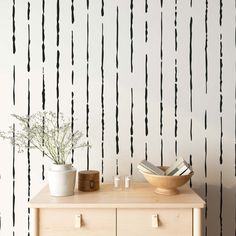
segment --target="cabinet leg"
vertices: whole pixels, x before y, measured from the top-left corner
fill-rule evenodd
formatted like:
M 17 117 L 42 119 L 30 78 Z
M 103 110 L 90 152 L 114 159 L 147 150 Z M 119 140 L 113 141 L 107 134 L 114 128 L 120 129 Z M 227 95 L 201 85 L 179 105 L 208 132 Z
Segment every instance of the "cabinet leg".
M 33 222 L 32 220 L 33 225 L 32 226 L 32 230 L 33 236 L 39 236 L 39 225 L 38 227 L 39 223 L 39 209 L 37 208 L 32 208 L 32 212 Z
M 199 208 L 194 208 L 193 211 L 193 236 L 199 236 L 203 235 L 201 234 L 202 230 L 201 213 L 201 209 Z

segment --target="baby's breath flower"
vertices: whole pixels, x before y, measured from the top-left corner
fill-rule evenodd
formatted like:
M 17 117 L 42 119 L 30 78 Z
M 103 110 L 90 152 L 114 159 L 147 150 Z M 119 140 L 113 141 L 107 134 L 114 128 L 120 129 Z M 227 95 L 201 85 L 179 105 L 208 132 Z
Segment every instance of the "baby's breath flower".
M 55 113 L 51 112 L 38 112 L 29 116 L 21 116 L 14 114 L 12 115 L 19 123 L 21 130 L 14 130 L 11 126 L 7 132 L 0 131 L 0 136 L 1 138 L 9 140 L 11 144 L 16 146 L 18 148 L 18 152 L 22 152 L 24 149 L 31 148 L 35 148 L 39 150 L 56 164 L 65 164 L 68 157 L 72 150 L 79 148 L 88 146 L 85 142 L 79 143 L 83 135 L 79 130 L 73 131 L 71 121 L 65 119 L 62 113 L 59 114 L 59 118 Z

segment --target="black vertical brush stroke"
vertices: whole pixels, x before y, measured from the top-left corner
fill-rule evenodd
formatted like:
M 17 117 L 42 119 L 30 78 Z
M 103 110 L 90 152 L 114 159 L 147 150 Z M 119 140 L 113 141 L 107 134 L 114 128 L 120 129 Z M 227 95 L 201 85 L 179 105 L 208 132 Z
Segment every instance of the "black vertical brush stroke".
M 31 200 L 30 199 L 31 193 L 31 169 L 30 150 L 30 141 L 28 138 L 27 149 L 27 178 L 28 186 L 27 201 Z M 27 71 L 29 74 L 30 70 L 30 21 L 30 2 L 28 2 L 27 7 L 27 12 L 28 30 L 28 58 Z M 30 128 L 30 106 L 30 79 L 28 78 L 27 104 L 27 111 L 28 121 L 27 128 Z M 30 208 L 28 208 L 28 235 L 30 235 Z
M 88 137 L 89 133 L 89 14 L 87 14 L 87 26 L 86 33 L 87 37 L 86 44 L 86 63 L 87 61 L 86 74 L 87 74 L 86 77 L 86 137 Z
M 57 126 L 59 129 L 59 121 L 60 105 L 60 97 L 59 99 L 60 95 L 59 85 L 60 83 L 60 70 L 59 72 L 60 66 L 60 52 L 58 48 L 57 51 L 57 58 L 56 67 L 57 71 L 56 76 L 56 91 L 57 107 Z
M 90 158 L 89 160 L 89 153 L 90 155 L 89 150 L 89 144 L 90 146 L 89 141 L 87 141 L 87 170 L 89 170 L 90 162 L 89 163 Z
M 222 37 L 222 33 L 220 33 L 220 67 L 220 92 L 219 90 L 220 94 L 219 93 L 220 97 L 220 164 L 224 163 L 223 162 L 223 126 L 222 128 L 223 124 L 222 110 L 223 104 L 223 95 L 222 91 L 223 75 L 223 46 Z M 219 22 L 221 30 L 222 30 L 222 17 L 223 11 L 222 13 L 223 4 L 222 0 L 220 0 L 220 15 Z
M 192 0 L 190 0 L 190 7 L 192 7 Z
M 13 104 L 15 107 L 15 81 L 16 83 L 15 78 L 15 64 L 13 67 L 13 92 L 12 90 L 13 94 Z
M 41 92 L 42 96 L 42 110 L 45 110 L 46 98 L 45 82 L 45 80 L 44 68 L 43 66 L 42 72 L 43 76 L 42 77 L 42 94 Z
M 192 91 L 193 87 L 192 74 L 192 29 L 193 23 L 193 19 L 191 16 L 190 21 L 190 37 L 189 52 L 189 65 L 190 81 L 190 110 L 192 113 Z
M 119 66 L 119 32 L 119 9 L 117 5 L 116 16 L 116 70 L 117 68 L 116 77 L 116 116 L 115 114 L 116 118 L 116 154 L 120 153 L 119 152 L 119 119 L 119 76 L 118 72 Z M 118 169 L 118 166 L 117 167 Z
M 73 29 L 71 32 L 71 64 L 73 67 L 74 63 L 74 40 Z
M 13 54 L 17 53 L 16 52 L 16 37 L 15 33 L 16 29 L 15 22 L 15 0 L 13 0 L 12 11 L 12 28 L 13 32 L 12 36 L 13 50 Z
M 177 0 L 175 0 L 175 16 L 174 20 L 175 32 L 175 50 L 177 53 L 177 46 L 178 42 L 176 41 L 178 41 L 178 37 L 177 34 L 178 36 L 177 29 L 177 4 L 178 4 Z
M 116 160 L 116 175 L 119 175 L 119 167 L 118 169 L 119 164 L 119 160 L 117 158 Z
M 27 7 L 27 12 L 28 28 L 28 58 L 27 67 L 27 71 L 30 72 L 30 46 L 31 42 L 30 37 L 30 22 L 29 24 L 30 18 L 30 2 L 28 2 Z M 29 157 L 28 158 L 29 160 Z
M 207 130 L 207 110 L 205 110 L 204 119 L 204 129 Z
M 119 65 L 119 60 L 118 56 L 120 55 L 118 55 L 119 47 L 119 9 L 117 5 L 116 16 L 116 69 L 118 69 Z
M 45 62 L 45 0 L 42 0 L 42 62 Z
M 148 11 L 148 0 L 145 0 L 145 13 L 149 12 Z
M 28 138 L 27 156 L 27 160 L 28 168 L 27 172 L 28 180 L 28 202 L 29 202 L 31 194 L 31 167 L 30 150 L 30 141 Z M 30 123 L 29 125 L 30 119 L 30 103 L 31 105 L 30 100 L 30 80 L 28 77 L 28 96 L 27 98 L 28 102 L 27 107 L 28 107 L 27 109 L 28 123 L 27 127 L 30 128 Z M 30 208 L 28 208 L 28 235 L 30 235 Z
M 175 99 L 174 97 L 175 103 L 175 115 L 174 113 L 175 119 L 175 126 L 174 130 L 175 142 L 175 154 L 177 157 L 178 149 L 178 144 L 177 140 L 178 130 L 178 118 L 177 114 L 178 104 L 178 72 L 177 59 L 177 55 L 175 57 L 175 63 L 174 67 L 175 71 Z M 177 8 L 178 2 L 179 1 L 175 0 L 175 10 L 174 14 L 175 14 L 174 20 L 174 24 L 175 38 L 174 36 L 175 44 L 175 51 L 177 54 L 178 49 L 178 38 L 177 21 L 177 13 L 178 15 Z
M 44 112 L 45 108 L 45 104 L 46 100 L 45 102 L 46 97 L 45 86 L 45 79 L 44 68 L 43 66 L 42 73 L 42 93 L 41 91 L 42 95 L 42 109 Z M 42 164 L 42 180 L 46 179 L 45 178 L 45 171 L 44 164 Z M 45 121 L 44 116 L 43 118 L 43 122 L 42 120 L 43 127 L 43 131 L 44 131 Z M 44 145 L 44 133 L 43 136 L 43 141 L 42 145 Z M 43 153 L 43 158 L 44 156 L 44 151 Z
M 13 229 L 13 235 L 15 232 L 15 228 L 14 230 L 15 224 L 15 180 L 13 180 L 13 188 L 12 203 L 12 215 Z
M 222 17 L 223 13 L 222 15 L 223 9 L 223 0 L 220 0 L 220 9 L 219 14 L 220 18 L 219 16 L 219 23 L 221 27 L 222 25 Z
M 223 47 L 222 38 L 222 34 L 220 34 L 220 113 L 222 113 L 223 98 L 222 91 L 222 87 L 223 79 L 222 81 L 223 71 Z
M 133 0 L 130 0 L 130 58 L 131 74 L 133 71 Z
M 178 143 L 176 138 L 175 143 L 175 155 L 177 158 L 178 150 Z
M 220 222 L 220 235 L 222 236 L 223 234 L 223 185 L 222 174 L 222 170 L 220 173 L 220 212 L 219 216 Z
M 12 155 L 13 153 L 12 158 L 13 156 L 12 171 L 13 186 L 12 201 L 12 218 L 13 228 L 13 232 L 14 234 L 15 220 L 15 124 L 13 124 L 13 146 Z
M 189 75 L 190 79 L 189 80 L 190 98 L 190 111 L 192 114 L 193 110 L 193 81 L 192 64 L 192 56 L 193 58 L 192 51 L 192 47 L 193 29 L 193 19 L 194 18 L 190 17 L 189 30 Z M 193 123 L 192 116 L 191 114 L 190 123 L 190 141 L 194 140 L 193 139 Z M 192 2 L 191 3 L 192 5 Z
M 74 93 L 72 90 L 71 95 L 71 126 L 72 138 L 72 142 L 74 138 Z M 71 163 L 74 163 L 74 146 L 72 146 L 71 157 Z M 72 77 L 74 76 L 72 72 Z
M 192 168 L 193 163 L 192 162 L 192 155 L 190 153 L 189 162 L 189 163 Z M 192 188 L 192 179 L 190 179 L 190 188 Z
M 30 18 L 30 2 L 28 0 L 27 7 L 27 19 L 29 22 Z
M 161 138 L 161 166 L 163 166 L 163 138 Z
M 74 0 L 71 0 L 71 22 L 73 25 L 75 21 L 74 10 Z
M 60 53 L 59 49 L 60 37 L 60 0 L 57 0 L 56 9 L 56 40 L 57 52 L 56 69 L 57 69 L 56 76 L 56 92 L 57 108 L 56 112 L 57 112 L 57 126 L 59 129 L 59 122 L 60 104 L 60 98 L 59 100 L 60 94 L 59 88 L 60 78 Z
M 101 12 L 101 16 L 104 16 L 104 0 L 101 0 L 102 2 Z
M 160 51 L 160 126 L 161 144 L 161 166 L 163 166 L 163 136 L 162 138 L 163 132 L 163 11 L 161 11 L 161 34 Z M 163 6 L 163 0 L 161 0 L 160 5 L 161 3 L 161 9 Z
M 44 63 L 46 58 L 45 55 L 45 0 L 42 0 L 42 20 L 41 24 L 42 32 L 42 62 Z M 41 91 L 42 97 L 42 109 L 44 112 L 45 108 L 46 100 L 45 80 L 44 67 L 43 65 L 42 72 L 42 93 Z M 46 179 L 45 178 L 45 170 L 44 163 L 42 163 L 42 174 L 41 172 L 42 180 Z M 42 121 L 43 129 L 44 131 L 45 121 L 44 116 Z M 43 144 L 41 145 L 44 145 L 44 134 L 43 137 Z M 43 157 L 45 156 L 44 152 L 42 153 Z
M 148 158 L 148 146 L 146 142 L 145 144 L 145 160 L 149 159 Z
M 177 106 L 178 102 L 178 84 L 177 69 L 177 58 L 175 58 L 175 115 L 174 113 L 175 117 L 175 124 L 174 128 L 175 144 L 175 154 L 177 157 L 178 141 L 177 143 L 178 129 L 178 118 L 177 114 L 178 104 Z
M 119 76 L 117 71 L 116 76 L 116 154 L 120 153 L 119 152 Z
M 161 35 L 160 52 L 160 134 L 162 137 L 163 131 L 163 12 L 161 12 Z
M 74 82 L 74 68 L 73 70 L 74 62 L 74 44 L 73 31 L 72 29 L 71 36 L 71 64 L 72 68 L 71 75 L 71 84 L 73 88 Z M 74 94 L 73 89 L 72 87 L 71 96 L 71 126 L 72 138 L 72 142 L 73 144 L 74 136 Z M 74 163 L 74 147 L 72 143 L 71 160 L 71 162 Z M 73 25 L 73 22 L 72 23 Z
M 145 40 L 146 44 L 148 40 L 148 23 L 149 22 L 145 21 Z
M 57 4 L 56 9 L 57 7 L 56 12 L 56 32 L 57 34 L 56 39 L 56 43 L 57 47 L 59 46 L 60 34 L 60 0 L 57 0 Z
M 175 110 L 174 108 L 175 114 L 175 118 L 177 117 L 177 113 L 178 105 L 177 107 L 178 99 L 178 84 L 177 86 L 178 80 L 178 75 L 177 62 L 177 58 L 175 58 L 175 69 L 174 67 L 175 71 L 175 99 L 174 97 L 175 103 L 175 108 L 174 106 Z M 177 136 L 176 134 L 175 136 Z
M 205 142 L 204 147 L 205 151 L 205 155 L 204 160 L 205 158 L 204 163 L 204 169 L 205 179 L 207 176 L 207 165 L 208 149 L 208 140 L 206 136 L 205 137 Z M 205 110 L 204 119 L 204 128 L 206 132 L 207 129 L 207 110 Z
M 204 150 L 205 150 L 204 165 L 204 170 L 205 178 L 207 178 L 207 158 L 208 154 L 207 156 L 208 152 L 208 144 L 207 140 L 208 142 L 207 137 L 205 137 Z
M 131 121 L 130 128 L 130 150 L 131 158 L 133 158 L 134 148 L 133 142 L 134 126 L 133 111 L 134 106 L 133 95 L 133 88 L 131 88 L 131 103 L 130 118 L 130 123 Z M 132 177 L 133 173 L 133 167 L 132 162 L 131 160 L 130 169 L 130 174 Z
M 207 95 L 208 87 L 208 0 L 206 0 L 205 3 L 205 92 Z
M 89 0 L 85 1 L 88 3 L 86 3 L 87 7 L 87 10 L 89 10 Z
M 190 141 L 194 140 L 193 139 L 193 135 L 192 130 L 193 130 L 192 117 L 190 120 Z
M 30 37 L 30 24 L 28 24 L 28 58 L 27 67 L 27 71 L 30 72 L 30 46 L 31 42 Z
M 102 22 L 102 32 L 101 49 L 101 80 L 102 78 L 101 85 L 101 111 L 102 117 L 101 115 L 102 132 L 102 140 L 101 144 L 102 158 L 102 164 L 101 162 L 102 168 L 102 182 L 104 182 L 104 175 L 103 177 L 104 171 L 104 137 L 105 125 L 104 114 L 105 116 L 104 109 L 104 25 Z
M 145 58 L 145 134 L 147 137 L 148 133 L 148 56 L 146 53 Z
M 222 119 L 222 115 L 220 118 L 220 164 L 223 164 L 223 125 L 222 122 L 223 124 Z
M 86 39 L 87 37 L 86 44 L 86 63 L 87 61 L 86 74 L 87 74 L 86 77 L 86 136 L 88 139 L 89 135 L 89 84 L 90 80 L 89 73 L 89 13 L 87 13 L 87 18 L 86 35 Z M 89 168 L 89 146 L 88 146 L 87 151 L 87 171 Z M 89 145 L 89 141 L 87 141 L 87 144 Z M 87 2 L 88 4 L 88 1 Z
M 133 158 L 134 149 L 133 145 L 133 141 L 134 127 L 133 111 L 134 107 L 133 94 L 133 88 L 131 88 L 131 107 L 130 120 L 131 124 L 130 129 L 130 148 L 131 158 Z

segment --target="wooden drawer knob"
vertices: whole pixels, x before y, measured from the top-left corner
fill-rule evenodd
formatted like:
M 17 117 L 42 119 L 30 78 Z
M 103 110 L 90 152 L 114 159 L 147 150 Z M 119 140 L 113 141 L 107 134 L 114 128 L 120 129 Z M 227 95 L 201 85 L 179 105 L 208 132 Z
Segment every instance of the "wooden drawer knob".
M 158 228 L 159 226 L 159 218 L 157 213 L 156 215 L 152 215 L 152 227 L 154 228 Z
M 82 223 L 81 225 L 82 219 L 82 215 L 80 214 L 76 215 L 75 216 L 75 228 L 81 228 L 81 227 Z

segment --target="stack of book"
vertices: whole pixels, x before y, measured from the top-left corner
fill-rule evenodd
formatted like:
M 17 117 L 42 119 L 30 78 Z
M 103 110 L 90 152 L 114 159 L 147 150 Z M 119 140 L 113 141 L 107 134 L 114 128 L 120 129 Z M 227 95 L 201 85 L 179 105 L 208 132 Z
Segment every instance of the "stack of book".
M 176 176 L 187 175 L 193 172 L 192 167 L 181 157 L 180 157 L 176 159 L 176 160 L 172 165 L 165 170 L 165 171 L 158 167 L 154 165 L 150 162 L 146 160 L 141 161 L 137 167 L 141 172 L 144 172 L 157 175 L 166 176 Z

